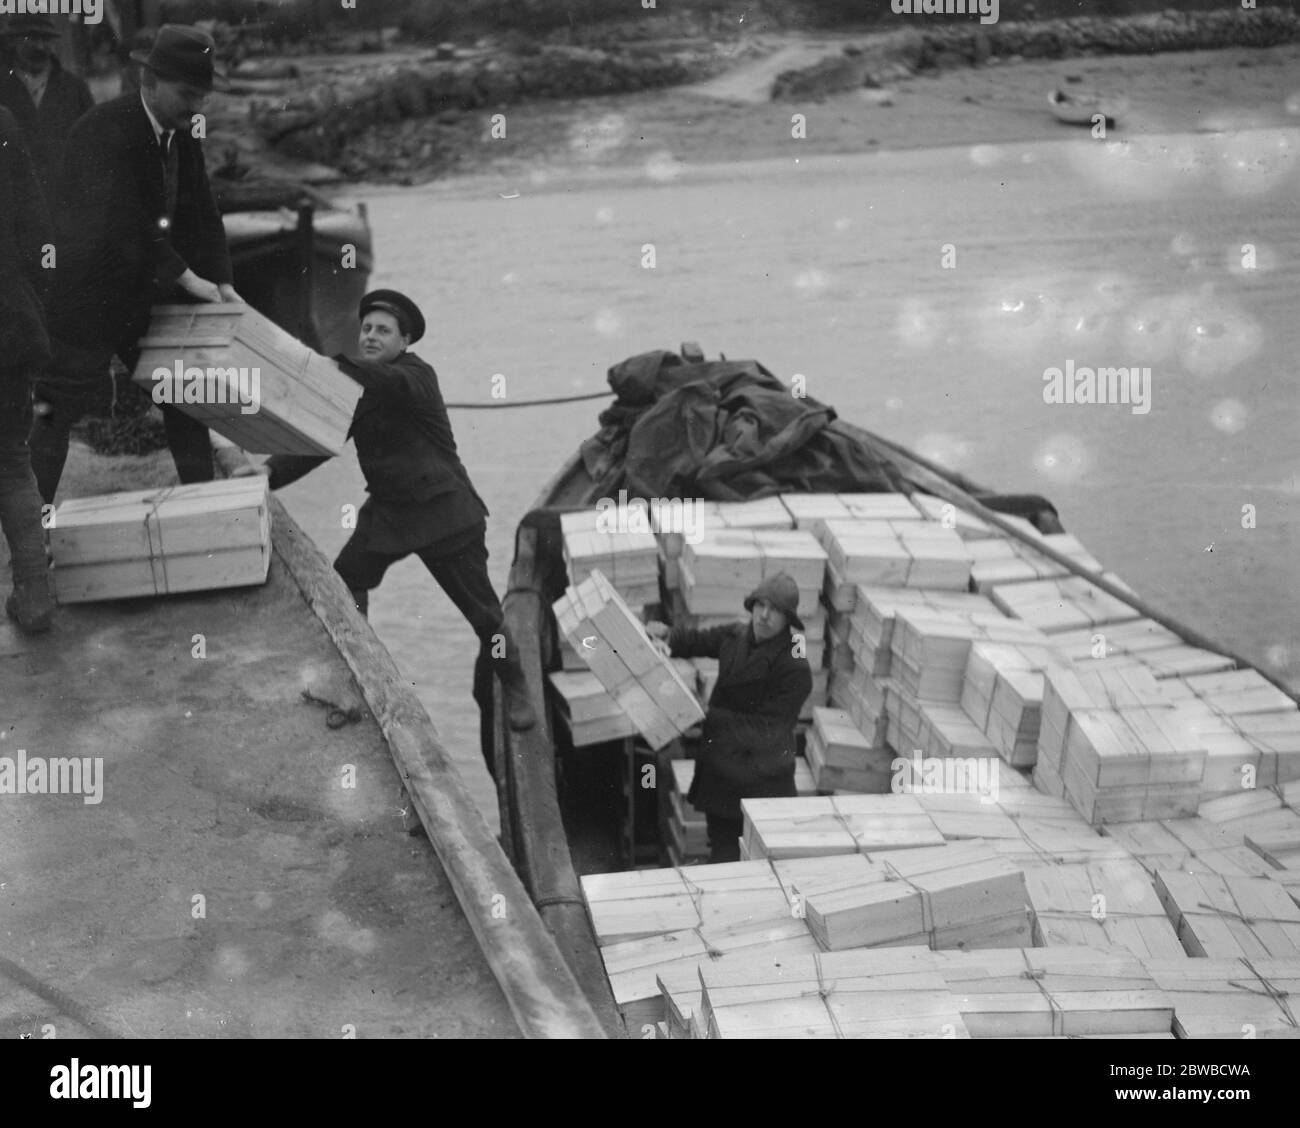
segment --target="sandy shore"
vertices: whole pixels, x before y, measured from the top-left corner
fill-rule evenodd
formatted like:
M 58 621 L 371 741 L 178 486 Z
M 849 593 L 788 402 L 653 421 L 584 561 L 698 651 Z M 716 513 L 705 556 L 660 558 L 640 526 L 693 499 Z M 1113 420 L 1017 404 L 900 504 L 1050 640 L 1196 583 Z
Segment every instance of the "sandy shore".
M 508 126 L 505 139 L 490 137 L 489 112 L 464 115 L 456 125 L 429 119 L 418 127 L 436 149 L 454 156 L 450 165 L 413 172 L 407 183 L 487 174 L 513 178 L 541 173 L 567 178 L 593 172 L 656 170 L 670 161 L 694 164 L 864 152 L 879 149 L 988 144 L 1058 138 L 1087 130 L 1060 124 L 1048 110 L 1047 93 L 1056 86 L 1126 94 L 1132 107 L 1110 136 L 1300 125 L 1300 43 L 1271 48 L 996 63 L 903 80 L 884 90 L 859 90 L 827 97 L 824 101 L 770 102 L 767 95 L 773 76 L 793 66 L 805 66 L 862 37 L 772 37 L 773 53 L 704 84 L 607 97 L 535 101 L 505 108 Z M 806 115 L 806 138 L 792 138 L 792 114 Z M 411 129 L 406 123 L 381 130 Z

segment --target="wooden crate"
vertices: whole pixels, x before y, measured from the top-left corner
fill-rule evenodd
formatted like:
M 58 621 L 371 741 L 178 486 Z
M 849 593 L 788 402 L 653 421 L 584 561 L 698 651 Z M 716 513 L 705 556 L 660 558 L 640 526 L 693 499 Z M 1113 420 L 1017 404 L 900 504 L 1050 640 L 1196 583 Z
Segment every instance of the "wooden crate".
M 568 729 L 573 747 L 581 747 L 635 736 L 637 731 L 631 720 L 592 672 L 585 669 L 581 671 L 560 671 L 549 673 L 548 679 L 561 705 L 560 714 Z
M 744 838 L 750 857 L 784 858 L 856 853 L 877 850 L 942 845 L 944 840 L 913 796 L 894 795 L 863 795 L 785 799 L 743 799 Z
M 781 884 L 765 861 L 626 871 L 582 876 L 580 882 L 598 944 L 604 945 L 692 929 L 728 931 L 783 923 L 792 917 Z
M 1174 1008 L 1173 1031 L 1180 1038 L 1242 1039 L 1296 1034 L 1295 1000 L 1300 994 L 1300 963 L 1293 959 L 1253 958 L 1167 958 L 1142 961 L 1156 984 L 1171 1000 Z
M 640 621 L 598 569 L 582 583 L 569 588 L 553 608 L 559 628 L 653 749 L 658 749 L 703 720 L 704 714 L 692 688 L 670 660 L 654 647 Z
M 1123 622 L 1140 618 L 1139 613 L 1126 603 L 1103 592 L 1089 581 L 1077 576 L 998 585 L 991 589 L 990 598 L 1007 615 L 1027 621 L 1048 634 Z M 1128 590 L 1119 577 L 1111 573 L 1103 573 L 1105 578 Z
M 236 302 L 154 306 L 151 324 L 140 344 L 142 350 L 132 380 L 152 393 L 155 369 L 174 371 L 178 363 L 185 369 L 259 369 L 257 410 L 246 414 L 239 403 L 178 403 L 173 405 L 252 453 L 331 455 L 341 454 L 362 389 L 331 360 L 319 355 L 248 305 Z
M 914 955 L 904 953 L 850 952 L 790 956 L 760 975 L 755 968 L 708 964 L 700 966 L 702 1018 L 709 1038 L 956 1038 L 968 1036 L 956 1002 L 942 977 L 930 968 L 918 967 Z
M 67 500 L 57 507 L 49 534 L 55 596 L 61 604 L 216 589 L 265 583 L 271 559 L 269 493 L 265 477 L 258 476 Z
M 988 848 L 980 839 L 942 847 L 868 854 L 871 865 L 866 879 L 852 887 L 809 895 L 806 909 L 809 929 L 822 947 L 828 950 L 885 945 L 926 944 L 932 948 L 1022 946 L 1029 942 L 1028 900 L 1023 873 Z
M 1168 1034 L 1173 1021 L 1174 1002 L 1142 963 L 1131 954 L 1062 947 L 1000 951 L 934 952 L 935 965 L 959 1003 L 962 1017 L 974 1038 Z
M 1199 957 L 1300 958 L 1300 908 L 1281 886 L 1265 878 L 1231 877 L 1157 869 L 1154 877 L 1155 889 L 1188 955 Z
M 1024 872 L 1034 917 L 1034 943 L 1040 947 L 1082 946 L 1103 949 L 1122 949 L 1141 958 L 1179 958 L 1185 953 L 1153 887 L 1149 875 L 1137 861 L 1110 861 L 1082 864 L 1033 867 Z
M 812 713 L 812 724 L 808 731 L 806 747 L 809 765 L 818 787 L 823 790 L 839 790 L 883 794 L 891 790 L 893 752 L 876 744 L 858 728 L 846 711 L 838 709 L 815 708 Z

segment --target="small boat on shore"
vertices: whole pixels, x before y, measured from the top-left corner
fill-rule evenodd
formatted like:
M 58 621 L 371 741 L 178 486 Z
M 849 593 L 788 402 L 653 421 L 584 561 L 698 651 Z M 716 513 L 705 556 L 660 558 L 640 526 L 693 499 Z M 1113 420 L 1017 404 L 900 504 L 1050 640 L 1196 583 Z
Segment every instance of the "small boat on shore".
M 655 752 L 622 734 L 576 747 L 564 705 L 547 681 L 562 666 L 564 642 L 551 607 L 576 580 L 567 570 L 562 515 L 597 507 L 604 487 L 590 473 L 589 442 L 557 471 L 519 525 L 505 608 L 511 631 L 521 643 L 533 704 L 543 722 L 530 732 L 512 733 L 504 727 L 499 700 L 483 724 L 484 755 L 494 767 L 502 818 L 502 843 L 601 1022 L 611 1032 L 644 1037 L 669 1000 L 616 998 L 604 946 L 582 878 L 647 867 L 674 867 L 690 892 L 702 871 L 679 868 L 702 859 L 682 849 L 681 812 L 685 791 L 666 784 L 646 794 L 633 783 L 649 763 L 668 781 L 696 733 Z M 1266 710 L 1270 726 L 1286 737 L 1259 737 L 1259 747 L 1271 748 L 1273 772 L 1261 804 L 1274 804 L 1300 828 L 1300 784 L 1280 785 L 1299 777 L 1300 727 L 1295 696 L 1240 659 L 1146 603 L 1083 551 L 1069 550 L 1057 512 L 1046 499 L 1030 495 L 998 495 L 872 432 L 835 420 L 830 426 L 868 459 L 887 464 L 898 489 L 928 518 L 954 524 L 990 558 L 1027 552 L 1047 570 L 976 584 L 972 573 L 971 592 L 1001 593 L 996 605 L 1012 620 L 1023 606 L 1025 623 L 1048 632 L 1050 641 L 1072 648 L 1063 663 L 1098 664 L 1094 631 L 1159 640 L 1159 657 L 1142 653 L 1143 641 L 1109 659 L 1192 696 L 1205 687 L 1251 686 L 1252 708 Z M 1155 867 L 1156 860 L 1128 838 L 1122 848 L 1101 835 L 1101 805 L 1086 818 L 1072 811 L 1068 792 L 1037 793 L 1051 782 L 1046 771 L 1030 778 L 1006 754 L 996 765 L 1006 781 L 1078 821 L 1084 858 L 1093 840 L 1131 866 Z M 684 605 L 661 564 L 659 606 L 645 611 L 674 622 Z M 1195 816 L 1200 796 L 1197 783 L 1183 789 L 1176 814 Z M 1121 788 L 1108 797 L 1120 807 L 1141 809 L 1146 793 L 1135 787 L 1131 803 Z M 844 709 L 853 695 L 840 696 L 841 678 L 819 704 Z M 835 621 L 829 578 L 822 601 L 830 623 Z M 691 369 L 673 368 L 676 388 L 689 384 Z M 910 745 L 878 742 L 884 752 L 907 755 Z M 695 349 L 682 348 L 683 364 L 705 364 Z M 601 417 L 602 423 L 634 406 L 621 402 Z M 800 500 L 797 486 L 769 501 Z M 1147 818 L 1163 818 L 1153 798 Z M 820 794 L 846 794 L 833 783 Z M 1219 761 L 1216 779 L 1232 776 Z M 1071 606 L 1074 590 L 1084 593 L 1079 605 Z M 818 507 L 790 504 L 791 513 Z M 1210 788 L 1219 796 L 1231 783 Z M 831 668 L 830 625 L 826 653 Z M 1234 803 L 1237 795 L 1212 801 Z
M 1129 100 L 1123 96 L 1109 95 L 1094 91 L 1082 91 L 1070 93 L 1058 88 L 1051 91 L 1048 96 L 1049 106 L 1058 120 L 1068 124 L 1092 126 L 1100 114 L 1108 127 L 1114 127 L 1129 110 Z

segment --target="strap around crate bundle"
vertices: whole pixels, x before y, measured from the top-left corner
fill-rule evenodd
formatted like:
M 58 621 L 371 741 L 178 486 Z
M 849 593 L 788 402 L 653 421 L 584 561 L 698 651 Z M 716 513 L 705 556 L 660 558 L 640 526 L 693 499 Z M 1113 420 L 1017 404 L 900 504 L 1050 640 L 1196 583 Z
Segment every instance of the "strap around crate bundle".
M 176 487 L 167 487 L 158 493 L 142 500 L 151 507 L 147 512 L 144 519 L 145 537 L 148 546 L 151 577 L 154 585 L 154 594 L 165 594 L 170 592 L 165 550 L 162 534 L 162 524 L 159 512 L 160 507 L 175 491 Z M 158 586 L 158 570 L 155 561 L 161 566 L 163 586 L 161 591 Z M 155 526 L 156 524 L 157 544 L 155 551 Z
M 1263 992 L 1254 990 L 1251 984 L 1230 980 L 1226 980 L 1229 986 L 1243 990 L 1255 996 L 1263 995 L 1269 998 L 1277 1005 L 1286 1021 L 1291 1027 L 1296 1028 L 1300 1026 L 1288 1000 L 1291 998 L 1291 993 L 1282 989 L 1273 983 L 1256 968 L 1249 957 L 1240 957 L 1242 962 L 1263 988 Z
M 926 936 L 931 938 L 935 927 L 929 892 L 915 884 L 912 880 L 897 871 L 890 861 L 885 858 L 874 863 L 883 867 L 885 880 L 889 882 L 897 881 L 902 883 L 918 895 L 920 899 L 922 915 L 922 931 Z
M 1051 1015 L 1051 1036 L 1061 1036 L 1065 1035 L 1065 1011 L 1044 984 L 1043 979 L 1048 973 L 1045 969 L 1035 968 L 1027 957 L 1031 949 L 1019 949 L 1026 968 L 1020 973 L 1020 977 L 1028 980 L 1034 984 L 1048 1004 Z
M 1261 923 L 1288 925 L 1296 925 L 1300 926 L 1300 922 L 1293 918 L 1282 918 L 1249 916 L 1239 912 L 1210 905 L 1198 901 L 1196 908 L 1223 919 L 1240 921 L 1249 928 Z M 1230 888 L 1224 885 L 1239 911 L 1240 905 Z
M 822 1003 L 829 1018 L 836 1037 L 842 1039 L 846 1037 L 843 1027 L 830 1002 L 830 997 L 836 989 L 833 983 L 828 985 L 825 979 L 822 963 L 822 954 L 818 952 L 812 954 L 817 980 L 815 995 Z M 814 992 L 801 992 L 801 997 L 813 997 Z

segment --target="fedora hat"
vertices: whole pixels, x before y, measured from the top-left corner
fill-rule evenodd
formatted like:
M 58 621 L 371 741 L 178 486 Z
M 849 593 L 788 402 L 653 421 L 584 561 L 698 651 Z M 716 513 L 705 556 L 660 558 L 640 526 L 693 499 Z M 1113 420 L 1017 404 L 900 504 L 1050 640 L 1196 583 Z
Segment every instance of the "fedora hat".
M 51 16 L 43 14 L 32 14 L 25 13 L 12 15 L 0 23 L 0 37 L 12 37 L 16 38 L 24 36 L 39 38 L 57 39 L 61 36 Z
M 757 601 L 764 600 L 786 616 L 789 624 L 797 630 L 803 630 L 803 624 L 797 613 L 799 598 L 799 589 L 794 579 L 786 573 L 780 572 L 764 579 L 750 594 L 744 601 L 744 608 L 749 613 Z
M 411 345 L 420 340 L 424 334 L 426 327 L 424 318 L 416 304 L 405 295 L 396 290 L 372 290 L 361 299 L 358 314 L 360 320 L 370 311 L 376 309 L 389 313 L 396 318 L 399 328 L 403 335 L 409 336 Z
M 148 69 L 163 80 L 181 82 L 209 91 L 215 87 L 224 88 L 224 82 L 217 78 L 214 67 L 215 43 L 211 36 L 197 28 L 184 25 L 169 24 L 161 26 L 150 50 L 131 51 L 131 59 Z

